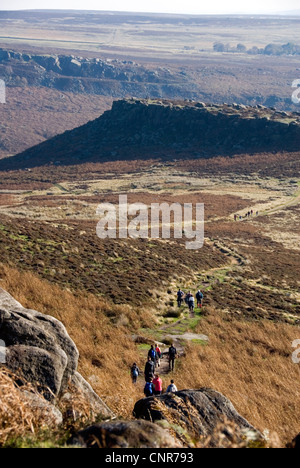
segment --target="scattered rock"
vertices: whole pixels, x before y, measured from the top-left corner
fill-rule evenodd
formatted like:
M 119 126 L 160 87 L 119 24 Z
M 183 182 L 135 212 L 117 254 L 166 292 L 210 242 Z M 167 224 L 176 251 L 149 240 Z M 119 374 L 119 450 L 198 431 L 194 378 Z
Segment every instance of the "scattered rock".
M 139 420 L 141 421 L 115 421 L 102 424 L 96 424 L 80 432 L 69 441 L 69 445 L 80 446 L 86 448 L 151 448 L 155 449 L 162 448 L 179 448 L 183 446 L 175 440 L 168 431 L 151 422 Z

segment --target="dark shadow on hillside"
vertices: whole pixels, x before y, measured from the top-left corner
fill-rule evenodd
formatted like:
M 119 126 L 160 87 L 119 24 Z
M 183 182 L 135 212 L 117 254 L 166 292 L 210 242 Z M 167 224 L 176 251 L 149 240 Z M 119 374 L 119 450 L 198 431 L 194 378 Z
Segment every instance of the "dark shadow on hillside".
M 213 106 L 200 103 L 175 101 L 153 101 L 132 99 L 116 101 L 111 110 L 105 113 L 99 118 L 71 131 L 65 132 L 14 157 L 0 160 L 0 171 L 38 167 L 46 165 L 76 165 L 88 162 L 102 162 L 122 160 L 153 159 L 169 160 L 180 159 L 205 159 L 217 156 L 232 156 L 242 154 L 253 154 L 279 152 L 284 151 L 291 152 L 300 150 L 300 115 L 273 110 L 260 106 L 254 108 L 238 105 Z

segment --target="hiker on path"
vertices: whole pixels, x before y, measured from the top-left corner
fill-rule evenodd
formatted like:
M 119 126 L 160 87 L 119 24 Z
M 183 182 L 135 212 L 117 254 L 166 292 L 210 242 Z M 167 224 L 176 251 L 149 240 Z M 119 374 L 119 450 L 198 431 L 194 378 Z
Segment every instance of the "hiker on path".
M 185 301 L 188 306 L 189 304 L 189 300 L 192 296 L 191 291 L 190 291 L 186 294 L 185 299 Z
M 155 349 L 157 357 L 157 366 L 160 367 L 162 354 L 161 350 L 158 345 L 157 343 L 155 346 Z
M 159 376 L 159 374 L 156 374 L 153 381 L 153 384 L 155 388 L 154 394 L 157 395 L 161 395 L 162 393 L 163 388 L 163 384 L 162 380 Z
M 153 396 L 155 392 L 155 387 L 153 383 L 153 378 L 151 378 L 150 377 L 149 382 L 147 382 L 144 389 L 144 393 L 146 398 Z
M 174 393 L 178 392 L 178 390 L 174 382 L 174 380 L 171 380 L 171 384 L 169 385 L 167 389 L 167 393 Z
M 154 363 L 155 367 L 156 367 L 158 359 L 158 356 L 155 348 L 154 345 L 151 345 L 151 348 L 148 353 L 148 358 L 152 358 L 151 359 Z
M 197 302 L 198 308 L 202 308 L 203 304 L 204 295 L 203 294 L 200 289 L 199 289 L 196 295 Z
M 144 375 L 145 373 L 145 378 L 146 382 L 149 382 L 151 378 L 152 379 L 153 379 L 155 371 L 155 365 L 153 361 L 152 361 L 150 357 L 148 357 L 148 360 L 145 366 L 145 370 Z
M 173 343 L 172 345 L 169 349 L 168 356 L 169 354 L 169 371 L 174 371 L 175 365 L 175 360 L 177 356 L 177 351 Z
M 195 299 L 193 295 L 191 294 L 188 301 L 189 310 L 192 314 L 194 312 L 195 304 Z
M 140 374 L 140 371 L 136 363 L 134 363 L 131 369 L 131 375 L 133 384 L 136 384 L 137 382 L 137 380 Z
M 181 307 L 183 300 L 184 296 L 184 292 L 180 289 L 179 290 L 177 293 L 177 299 L 178 307 Z

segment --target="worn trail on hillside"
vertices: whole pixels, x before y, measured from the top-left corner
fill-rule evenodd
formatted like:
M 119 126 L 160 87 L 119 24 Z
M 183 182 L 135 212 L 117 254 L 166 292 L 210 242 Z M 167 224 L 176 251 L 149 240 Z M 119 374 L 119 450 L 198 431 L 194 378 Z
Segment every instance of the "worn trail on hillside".
M 194 342 L 199 344 L 204 343 L 209 341 L 209 337 L 203 334 L 193 333 L 190 329 L 192 323 L 197 324 L 201 319 L 201 311 L 196 308 L 193 313 L 188 312 L 186 316 L 173 323 L 161 326 L 156 331 L 162 332 L 163 338 L 172 341 L 177 350 L 178 355 L 175 364 L 175 372 L 180 359 L 185 354 L 186 342 Z M 230 259 L 230 263 L 218 268 L 212 269 L 202 272 L 202 275 L 212 275 L 211 280 L 201 289 L 205 291 L 217 281 L 216 275 L 225 269 L 231 270 L 238 266 L 243 266 L 245 259 L 238 255 L 238 254 L 222 244 L 217 244 L 217 248 L 224 251 Z M 168 351 L 169 347 L 160 342 L 157 341 L 162 351 L 161 365 L 156 370 L 161 376 L 172 375 L 172 373 L 169 369 Z M 199 285 L 195 284 L 191 285 L 191 284 L 183 289 L 188 290 L 195 290 L 199 289 Z M 186 305 L 182 306 L 182 311 L 188 308 Z M 205 304 L 203 309 L 205 311 Z

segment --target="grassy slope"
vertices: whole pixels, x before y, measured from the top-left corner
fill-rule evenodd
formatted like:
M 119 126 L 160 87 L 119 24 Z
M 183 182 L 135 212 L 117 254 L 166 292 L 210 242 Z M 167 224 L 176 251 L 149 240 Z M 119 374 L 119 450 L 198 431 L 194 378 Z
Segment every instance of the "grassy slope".
M 291 325 L 262 321 L 243 321 L 220 314 L 209 308 L 207 317 L 203 317 L 194 331 L 207 334 L 210 339 L 209 345 L 203 346 L 198 343 L 190 343 L 187 347 L 187 355 L 180 361 L 175 377 L 179 388 L 199 388 L 204 386 L 211 387 L 223 393 L 230 398 L 240 413 L 262 431 L 266 429 L 278 433 L 282 443 L 289 441 L 299 430 L 299 408 L 296 403 L 299 396 L 298 382 L 299 368 L 292 362 L 290 353 L 291 343 L 296 337 L 297 329 Z M 139 328 L 156 328 L 155 321 L 145 310 L 142 317 L 128 307 L 114 306 L 119 316 L 118 323 L 112 324 L 107 317 L 112 306 L 90 295 L 75 295 L 36 277 L 33 273 L 22 272 L 3 266 L 3 270 L 1 286 L 5 288 L 27 307 L 33 307 L 45 313 L 53 315 L 64 323 L 78 347 L 81 355 L 79 370 L 92 384 L 101 397 L 121 416 L 130 418 L 134 402 L 142 396 L 142 382 L 136 389 L 130 384 L 129 367 L 134 360 L 143 365 L 142 354 L 128 336 Z

